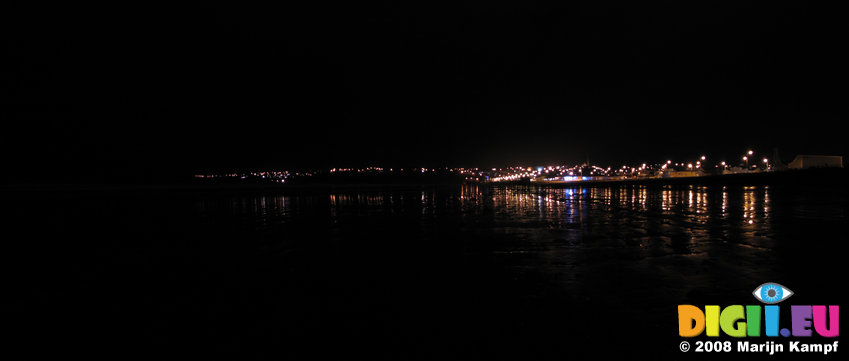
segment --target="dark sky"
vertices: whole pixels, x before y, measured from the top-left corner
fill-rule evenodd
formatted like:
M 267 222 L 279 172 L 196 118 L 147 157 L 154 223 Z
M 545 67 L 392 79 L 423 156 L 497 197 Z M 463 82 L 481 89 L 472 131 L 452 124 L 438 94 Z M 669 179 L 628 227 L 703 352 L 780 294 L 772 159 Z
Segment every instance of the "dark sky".
M 48 175 L 57 179 L 134 177 L 158 179 L 204 171 L 265 167 L 284 168 L 365 165 L 488 165 L 575 163 L 590 157 L 594 163 L 613 164 L 692 158 L 704 152 L 713 157 L 735 157 L 748 146 L 768 151 L 777 146 L 787 159 L 798 153 L 846 154 L 845 134 L 836 127 L 849 119 L 845 13 L 816 4 L 771 1 L 695 2 L 582 2 L 484 1 L 312 2 L 296 5 L 285 2 L 143 2 L 66 3 L 21 3 L 1 14 L 3 60 L 0 92 L 5 180 Z

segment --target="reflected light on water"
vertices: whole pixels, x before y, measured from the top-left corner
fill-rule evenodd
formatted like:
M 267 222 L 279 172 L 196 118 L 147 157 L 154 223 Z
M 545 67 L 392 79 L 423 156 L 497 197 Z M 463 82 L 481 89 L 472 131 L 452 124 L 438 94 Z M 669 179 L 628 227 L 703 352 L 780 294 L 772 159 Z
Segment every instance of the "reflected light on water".
M 416 190 L 337 191 L 321 194 L 243 196 L 202 201 L 198 206 L 202 213 L 226 212 L 246 219 L 262 227 L 286 223 L 297 217 L 323 217 L 330 225 L 353 224 L 363 217 L 381 216 L 398 217 L 418 217 L 420 222 L 439 222 L 456 218 L 458 227 L 490 227 L 496 231 L 536 239 L 542 230 L 549 233 L 544 237 L 587 240 L 595 237 L 634 245 L 657 252 L 657 246 L 667 247 L 667 252 L 699 252 L 701 242 L 719 238 L 741 239 L 770 229 L 771 191 L 769 187 L 741 187 L 673 186 L 649 187 L 643 185 L 589 188 L 583 187 L 565 188 L 530 186 L 507 186 L 465 185 L 457 188 L 423 188 Z M 587 233 L 574 233 L 580 229 Z

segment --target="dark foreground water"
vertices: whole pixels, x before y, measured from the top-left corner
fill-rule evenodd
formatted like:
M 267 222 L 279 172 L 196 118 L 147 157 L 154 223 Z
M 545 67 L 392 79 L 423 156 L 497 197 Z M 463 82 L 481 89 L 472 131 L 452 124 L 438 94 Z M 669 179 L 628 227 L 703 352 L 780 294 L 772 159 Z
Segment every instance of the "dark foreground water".
M 35 192 L 4 195 L 3 280 L 3 324 L 13 334 L 4 338 L 4 351 L 23 351 L 26 360 L 78 354 L 86 358 L 223 359 L 403 359 L 564 360 L 577 356 L 639 356 L 679 358 L 676 311 L 677 304 L 758 304 L 750 292 L 765 281 L 778 282 L 794 290 L 793 304 L 839 304 L 844 299 L 847 199 L 843 186 L 782 186 L 634 186 L 566 189 L 468 186 L 420 187 L 373 190 L 301 190 L 296 192 L 207 194 L 168 192 Z

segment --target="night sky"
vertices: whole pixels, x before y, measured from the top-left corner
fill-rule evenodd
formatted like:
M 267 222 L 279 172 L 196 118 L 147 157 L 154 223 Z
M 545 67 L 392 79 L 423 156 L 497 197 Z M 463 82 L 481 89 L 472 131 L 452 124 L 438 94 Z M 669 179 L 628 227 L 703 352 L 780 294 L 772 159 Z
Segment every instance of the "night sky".
M 845 13 L 815 3 L 734 1 L 722 6 L 713 2 L 569 2 L 497 1 L 311 2 L 304 4 L 210 1 L 176 4 L 144 1 L 78 4 L 69 2 L 19 4 L 0 14 L 3 59 L 0 80 L 4 182 L 50 178 L 59 181 L 100 181 L 104 180 L 167 181 L 198 172 L 266 168 L 284 169 L 341 166 L 463 166 L 573 164 L 589 159 L 602 166 L 693 158 L 701 154 L 732 159 L 749 147 L 770 152 L 777 146 L 787 161 L 797 154 L 846 154 L 845 133 L 836 128 L 848 120 Z

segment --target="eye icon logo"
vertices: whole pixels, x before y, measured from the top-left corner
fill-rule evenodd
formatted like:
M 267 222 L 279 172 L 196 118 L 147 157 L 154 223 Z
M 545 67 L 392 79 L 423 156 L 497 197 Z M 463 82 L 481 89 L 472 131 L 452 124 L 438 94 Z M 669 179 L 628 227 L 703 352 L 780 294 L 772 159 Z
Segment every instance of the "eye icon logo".
M 777 283 L 764 283 L 756 288 L 753 292 L 754 297 L 766 304 L 776 304 L 788 298 L 794 294 L 791 290 Z

